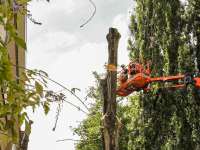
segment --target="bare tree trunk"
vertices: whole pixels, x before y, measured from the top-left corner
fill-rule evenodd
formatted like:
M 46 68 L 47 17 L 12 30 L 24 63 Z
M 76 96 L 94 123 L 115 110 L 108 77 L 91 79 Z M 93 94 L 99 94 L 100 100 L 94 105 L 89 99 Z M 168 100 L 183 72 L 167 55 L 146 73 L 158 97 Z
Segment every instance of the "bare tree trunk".
M 107 70 L 107 77 L 100 82 L 101 94 L 103 102 L 103 112 L 104 116 L 101 118 L 102 128 L 102 136 L 103 146 L 103 150 L 119 150 L 119 146 L 118 142 L 119 138 L 119 135 L 121 131 L 121 123 L 116 115 L 116 88 L 117 76 L 117 72 L 113 70 Z M 118 46 L 119 40 L 121 36 L 118 31 L 117 29 L 111 28 L 109 29 L 109 33 L 107 36 L 109 54 L 108 61 L 108 65 L 112 65 L 117 66 L 117 56 Z

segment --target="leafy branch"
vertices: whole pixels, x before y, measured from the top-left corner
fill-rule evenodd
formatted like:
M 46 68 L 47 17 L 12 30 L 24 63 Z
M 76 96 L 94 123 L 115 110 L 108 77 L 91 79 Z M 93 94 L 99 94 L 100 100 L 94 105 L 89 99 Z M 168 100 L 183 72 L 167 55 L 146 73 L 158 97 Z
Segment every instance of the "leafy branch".
M 90 112 L 89 108 L 85 105 L 85 103 L 74 93 L 76 92 L 72 92 L 75 90 L 70 90 L 59 83 L 51 79 L 46 76 L 43 75 L 39 72 L 35 72 L 29 69 L 16 65 L 13 64 L 13 66 L 16 66 L 23 69 L 28 70 L 37 74 L 55 83 L 60 86 L 64 89 L 71 93 L 73 95 L 84 105 L 86 109 Z

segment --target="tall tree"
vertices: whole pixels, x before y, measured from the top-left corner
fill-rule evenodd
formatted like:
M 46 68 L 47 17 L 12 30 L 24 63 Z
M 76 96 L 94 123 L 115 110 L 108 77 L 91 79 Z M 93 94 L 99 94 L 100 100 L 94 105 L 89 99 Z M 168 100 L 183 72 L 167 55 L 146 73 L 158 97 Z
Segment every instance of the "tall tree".
M 143 1 L 137 0 L 137 6 L 135 9 L 135 13 L 131 17 L 131 23 L 129 27 L 134 40 L 129 39 L 129 48 L 131 60 L 132 59 L 139 57 L 150 61 L 151 73 L 151 77 L 165 76 L 188 73 L 192 73 L 196 70 L 198 70 L 198 44 L 192 43 L 192 35 L 198 37 L 197 31 L 199 27 L 196 25 L 198 21 L 198 11 L 193 10 L 198 8 L 198 2 L 189 1 L 189 6 L 185 6 L 179 1 L 149 0 Z M 199 125 L 199 121 L 198 117 L 199 113 L 199 106 L 197 92 L 193 87 L 190 86 L 186 89 L 160 89 L 156 88 L 148 93 L 146 94 L 140 93 L 140 99 L 142 112 L 139 121 L 135 120 L 139 123 L 140 128 L 134 128 L 134 123 L 132 129 L 141 133 L 136 136 L 132 136 L 130 148 L 155 149 L 199 149 L 199 134 L 198 129 Z M 162 83 L 158 83 L 153 87 L 157 87 Z
M 116 115 L 116 105 L 117 107 L 116 98 L 116 92 L 117 74 L 116 70 L 108 69 L 107 70 L 107 75 L 105 79 L 101 80 L 100 84 L 103 102 L 103 117 L 101 118 L 102 126 L 102 136 L 103 150 L 119 150 L 119 135 L 121 131 L 121 123 Z M 118 46 L 119 40 L 121 36 L 117 29 L 113 28 L 110 28 L 107 37 L 106 36 L 108 43 L 108 52 L 109 56 L 108 57 L 108 66 L 114 66 L 114 68 L 117 68 L 117 62 Z

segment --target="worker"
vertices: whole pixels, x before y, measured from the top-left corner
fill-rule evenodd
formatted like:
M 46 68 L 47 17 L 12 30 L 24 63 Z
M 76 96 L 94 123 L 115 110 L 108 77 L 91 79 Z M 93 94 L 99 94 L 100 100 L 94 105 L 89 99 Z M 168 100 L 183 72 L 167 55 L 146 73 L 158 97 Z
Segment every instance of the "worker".
M 133 62 L 131 65 L 130 63 L 130 74 L 132 78 L 136 73 L 136 70 L 135 65 Z
M 121 76 L 122 80 L 122 84 L 126 82 L 128 78 L 128 74 L 126 73 L 128 73 L 128 69 L 126 69 L 124 64 L 122 64 L 121 67 L 122 67 Z

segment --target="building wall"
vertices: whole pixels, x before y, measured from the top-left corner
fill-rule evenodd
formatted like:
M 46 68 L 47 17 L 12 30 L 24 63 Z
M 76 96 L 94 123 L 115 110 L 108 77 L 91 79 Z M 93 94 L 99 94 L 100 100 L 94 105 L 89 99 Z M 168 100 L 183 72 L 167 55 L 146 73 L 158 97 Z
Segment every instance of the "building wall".
M 25 57 L 26 53 L 24 49 L 20 48 L 17 47 L 14 41 L 11 41 L 7 47 L 8 51 L 9 58 L 11 58 L 10 60 L 13 64 L 18 65 L 24 67 L 25 67 Z M 16 22 L 16 15 L 15 18 L 13 21 L 13 23 L 17 26 L 18 34 L 19 37 L 25 40 L 26 36 L 26 20 L 25 16 L 19 15 L 21 21 L 20 25 L 17 25 Z M 15 76 L 20 76 L 18 77 L 22 78 L 21 73 L 23 71 L 24 71 L 23 69 L 16 67 L 13 66 L 13 70 L 12 71 L 14 79 L 15 79 Z M 0 150 L 17 150 L 12 142 L 9 142 L 8 146 L 5 148 L 3 144 L 3 142 L 1 142 L 0 145 L 1 146 Z M 18 123 L 15 124 L 15 129 L 18 135 L 18 139 L 20 140 L 21 130 L 18 126 Z M 6 39 L 5 34 L 5 32 L 1 25 L 0 27 L 0 37 L 1 35 L 2 39 Z M 11 116 L 8 116 L 2 119 L 2 120 L 5 124 L 7 120 L 10 120 Z M 2 105 L 6 104 L 4 103 L 6 102 L 1 102 Z M 11 131 L 8 132 L 11 133 Z M 0 136 L 1 138 L 1 133 Z

